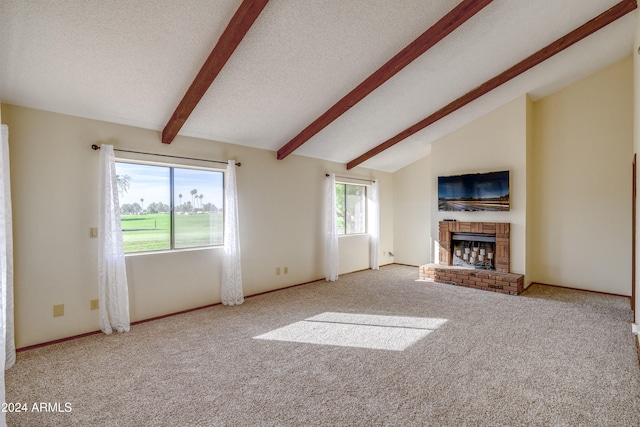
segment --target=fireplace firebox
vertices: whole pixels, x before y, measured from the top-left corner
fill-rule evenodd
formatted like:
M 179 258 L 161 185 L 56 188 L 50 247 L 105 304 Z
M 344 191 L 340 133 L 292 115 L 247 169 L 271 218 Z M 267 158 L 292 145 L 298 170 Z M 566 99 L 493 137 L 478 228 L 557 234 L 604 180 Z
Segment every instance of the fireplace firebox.
M 475 233 L 451 233 L 451 253 L 452 265 L 487 270 L 495 270 L 495 248 L 496 238 L 495 234 Z

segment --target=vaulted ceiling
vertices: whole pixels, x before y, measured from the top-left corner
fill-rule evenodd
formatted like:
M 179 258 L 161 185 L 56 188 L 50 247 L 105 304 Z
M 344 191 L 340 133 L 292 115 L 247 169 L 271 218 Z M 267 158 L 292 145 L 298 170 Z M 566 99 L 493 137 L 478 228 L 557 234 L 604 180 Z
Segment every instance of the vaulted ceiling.
M 271 150 L 284 163 L 290 153 L 392 172 L 430 153 L 430 143 L 526 92 L 538 99 L 631 54 L 637 19 L 636 0 L 281 0 L 161 0 L 88 2 L 84 0 L 0 0 L 0 102 L 158 130 L 158 145 L 178 134 Z M 575 43 L 567 47 L 565 35 L 579 33 Z

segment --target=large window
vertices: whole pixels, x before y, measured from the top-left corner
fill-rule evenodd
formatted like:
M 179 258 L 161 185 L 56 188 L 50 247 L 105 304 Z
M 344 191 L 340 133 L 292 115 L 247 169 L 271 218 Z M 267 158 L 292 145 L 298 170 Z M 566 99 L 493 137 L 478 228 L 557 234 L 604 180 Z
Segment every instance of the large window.
M 122 227 L 125 253 L 223 245 L 223 173 L 212 170 L 120 162 L 116 162 L 116 169 L 120 201 Z
M 339 183 L 336 186 L 336 203 L 337 213 L 338 235 L 344 235 L 366 233 L 366 186 Z

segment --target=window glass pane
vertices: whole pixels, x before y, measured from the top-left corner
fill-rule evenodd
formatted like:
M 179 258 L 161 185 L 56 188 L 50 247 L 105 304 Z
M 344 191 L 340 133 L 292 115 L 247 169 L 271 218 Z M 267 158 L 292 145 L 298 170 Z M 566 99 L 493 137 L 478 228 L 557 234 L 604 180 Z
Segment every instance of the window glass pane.
M 116 162 L 116 170 L 120 202 L 122 227 L 125 253 L 170 249 L 171 245 L 170 202 L 170 168 L 166 167 Z
M 338 234 L 342 235 L 366 233 L 366 187 L 360 185 L 340 184 L 336 184 L 336 214 L 337 218 Z
M 365 225 L 366 199 L 366 192 L 364 186 L 354 185 L 346 185 L 346 234 L 365 233 L 366 229 Z
M 176 207 L 174 217 L 175 241 L 174 248 L 184 248 L 223 244 L 223 173 L 213 171 L 190 169 L 174 168 L 174 202 Z
M 345 215 L 346 211 L 345 194 L 345 184 L 336 184 L 336 203 L 337 229 L 339 235 L 345 235 Z

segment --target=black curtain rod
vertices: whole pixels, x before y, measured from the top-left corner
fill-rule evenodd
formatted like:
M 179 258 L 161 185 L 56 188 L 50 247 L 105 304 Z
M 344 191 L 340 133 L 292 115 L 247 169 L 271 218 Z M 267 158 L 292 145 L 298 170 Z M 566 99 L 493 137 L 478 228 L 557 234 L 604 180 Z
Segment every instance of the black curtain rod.
M 341 176 L 337 176 L 336 174 L 336 178 L 346 179 L 353 180 L 357 180 L 369 182 L 375 182 L 375 180 L 364 179 L 360 178 L 347 177 Z M 325 174 L 326 177 L 328 177 L 331 175 L 329 174 Z
M 119 149 L 114 148 L 114 151 L 130 153 L 148 155 L 164 157 L 180 159 L 189 160 L 208 162 L 214 163 L 227 164 L 227 162 L 223 161 L 212 160 L 195 158 L 178 156 L 160 154 L 143 152 L 127 150 Z M 94 150 L 99 150 L 101 146 L 94 144 L 90 147 Z M 236 163 L 236 166 L 240 167 L 242 163 Z

